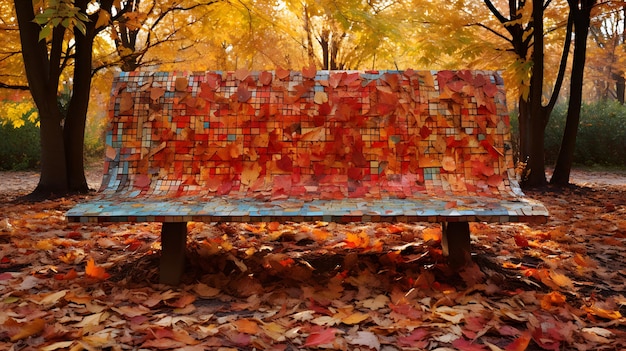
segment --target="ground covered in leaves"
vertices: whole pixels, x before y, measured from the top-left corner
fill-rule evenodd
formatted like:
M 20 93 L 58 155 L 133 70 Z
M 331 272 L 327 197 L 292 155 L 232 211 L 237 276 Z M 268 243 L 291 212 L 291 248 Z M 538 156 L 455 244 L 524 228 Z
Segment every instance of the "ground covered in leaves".
M 189 225 L 188 262 L 184 282 L 178 287 L 157 285 L 160 224 L 116 224 L 94 225 L 67 224 L 63 215 L 80 197 L 20 205 L 10 201 L 25 188 L 0 194 L 0 350 L 156 350 L 301 350 L 305 349 L 390 350 L 624 350 L 626 344 L 626 185 L 617 183 L 527 193 L 546 204 L 552 216 L 546 225 L 504 224 L 472 224 L 474 265 L 456 274 L 443 265 L 439 227 L 422 223 L 337 225 L 332 223 Z

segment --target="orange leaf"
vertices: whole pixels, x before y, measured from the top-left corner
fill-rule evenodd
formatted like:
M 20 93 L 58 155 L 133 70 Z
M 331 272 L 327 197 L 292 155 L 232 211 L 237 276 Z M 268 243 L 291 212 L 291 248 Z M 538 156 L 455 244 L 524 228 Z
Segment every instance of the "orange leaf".
M 283 67 L 277 67 L 275 71 L 277 77 L 281 80 L 283 80 L 289 77 L 290 75 L 290 71 L 282 68 Z
M 97 266 L 96 265 L 93 258 L 90 258 L 88 262 L 87 263 L 85 271 L 86 275 L 90 277 L 102 280 L 108 279 L 110 276 L 105 270 L 103 267 Z
M 259 329 L 258 325 L 255 321 L 248 319 L 241 319 L 234 322 L 233 323 L 238 331 L 242 333 L 254 335 L 258 333 Z
M 490 176 L 487 181 L 488 185 L 495 187 L 499 187 L 502 183 L 503 181 L 503 177 L 497 174 L 493 174 L 495 175 Z
M 531 338 L 531 334 L 528 332 L 524 332 L 521 336 L 508 345 L 506 346 L 505 350 L 508 351 L 525 351 L 527 348 L 530 342 Z
M 456 170 L 456 163 L 453 157 L 449 156 L 444 156 L 441 163 L 444 170 L 450 172 Z
M 616 320 L 622 318 L 621 312 L 617 311 L 612 311 L 605 309 L 602 308 L 595 305 L 590 306 L 592 307 L 584 307 L 585 311 L 599 317 L 612 320 Z
M 183 308 L 192 303 L 196 300 L 196 299 L 195 295 L 189 294 L 185 294 L 175 301 L 168 305 L 179 308 Z
M 369 235 L 366 233 L 363 232 L 359 233 L 347 233 L 346 236 L 346 240 L 345 238 L 346 243 L 349 248 L 365 248 L 369 247 L 370 241 Z
M 560 293 L 555 291 L 544 296 L 541 301 L 541 307 L 546 310 L 550 309 L 553 306 L 559 306 L 565 303 L 566 299 L 566 297 Z
M 442 233 L 441 232 L 441 228 L 427 228 L 422 231 L 423 240 L 426 242 L 432 240 L 436 242 L 441 240 Z
M 267 224 L 267 228 L 272 231 L 275 231 L 279 229 L 280 227 L 280 223 L 275 221 L 274 222 L 270 222 Z
M 10 318 L 2 325 L 6 328 L 16 333 L 11 336 L 10 340 L 13 341 L 21 340 L 40 333 L 44 328 L 46 323 L 44 319 L 38 318 L 28 322 L 20 323 L 16 322 L 14 319 Z

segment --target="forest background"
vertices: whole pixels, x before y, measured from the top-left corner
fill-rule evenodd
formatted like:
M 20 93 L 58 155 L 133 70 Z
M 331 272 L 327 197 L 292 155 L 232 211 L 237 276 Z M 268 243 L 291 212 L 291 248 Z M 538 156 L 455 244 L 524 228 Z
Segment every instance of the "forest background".
M 544 160 L 525 145 L 539 145 L 549 162 L 560 160 L 559 150 L 567 147 L 563 141 L 574 140 L 579 123 L 574 111 L 580 111 L 582 102 L 595 104 L 583 107 L 583 121 L 575 160 L 590 164 L 618 163 L 626 158 L 619 150 L 626 128 L 624 101 L 624 69 L 626 62 L 625 28 L 626 4 L 622 1 L 573 0 L 397 1 L 264 1 L 179 0 L 175 1 L 142 1 L 34 0 L 20 11 L 11 1 L 0 4 L 0 34 L 6 44 L 0 51 L 0 114 L 4 134 L 9 128 L 22 127 L 23 136 L 2 137 L 6 144 L 27 140 L 16 147 L 2 145 L 4 150 L 22 150 L 3 156 L 4 168 L 18 168 L 38 165 L 38 143 L 33 143 L 39 123 L 54 120 L 53 125 L 64 124 L 65 142 L 44 148 L 42 178 L 67 178 L 71 191 L 87 184 L 73 175 L 82 173 L 83 162 L 69 162 L 86 155 L 100 155 L 103 148 L 102 138 L 112 77 L 116 72 L 138 70 L 264 70 L 279 67 L 297 70 L 312 65 L 320 69 L 495 69 L 503 71 L 508 87 L 508 101 L 513 117 L 520 116 L 521 123 L 513 122 L 514 130 L 519 133 L 521 160 L 531 154 L 530 167 L 543 170 Z M 46 163 L 57 169 L 67 161 L 67 176 L 51 177 Z M 37 107 L 28 92 L 46 92 Z M 23 57 L 20 42 L 37 49 Z M 29 65 L 22 58 L 30 55 L 44 58 Z M 605 135 L 601 149 L 594 151 L 597 135 Z M 540 186 L 546 179 L 543 175 L 532 182 Z M 42 133 L 44 146 L 48 143 L 50 133 Z M 82 148 L 81 134 L 84 129 L 85 153 Z M 71 164 L 78 164 L 80 169 L 72 171 Z

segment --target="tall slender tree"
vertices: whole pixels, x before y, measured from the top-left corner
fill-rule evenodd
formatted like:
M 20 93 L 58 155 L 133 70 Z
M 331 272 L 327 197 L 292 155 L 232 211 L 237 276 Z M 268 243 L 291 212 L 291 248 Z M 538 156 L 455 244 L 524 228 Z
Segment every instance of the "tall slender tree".
M 580 115 L 582 103 L 583 81 L 587 47 L 587 39 L 589 31 L 592 10 L 597 3 L 597 0 L 568 0 L 570 9 L 569 16 L 569 22 L 573 23 L 573 31 L 568 30 L 568 35 L 574 34 L 574 50 L 570 81 L 570 92 L 566 122 L 560 149 L 552 178 L 549 183 L 562 186 L 568 184 L 572 165 L 577 133 L 580 119 Z

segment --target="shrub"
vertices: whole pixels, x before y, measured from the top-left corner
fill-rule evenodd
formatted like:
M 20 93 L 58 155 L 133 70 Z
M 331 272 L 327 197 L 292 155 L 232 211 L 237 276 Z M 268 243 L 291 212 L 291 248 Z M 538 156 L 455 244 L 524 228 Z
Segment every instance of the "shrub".
M 20 170 L 33 169 L 39 166 L 40 158 L 40 142 L 39 129 L 33 121 L 25 120 L 23 127 L 15 128 L 10 124 L 0 124 L 0 170 Z
M 626 166 L 626 107 L 616 102 L 610 101 L 602 101 L 582 105 L 581 114 L 573 161 L 575 165 L 590 166 Z M 567 111 L 567 103 L 562 103 L 555 106 L 545 131 L 545 156 L 546 164 L 551 165 L 556 163 L 564 131 Z M 517 114 L 514 110 L 511 114 L 511 130 L 513 142 L 514 154 L 517 160 L 518 152 L 519 126 Z
M 626 134 L 626 107 L 614 101 L 601 101 L 582 105 L 580 121 L 573 158 L 574 164 L 589 166 L 599 165 L 604 166 L 626 166 L 626 150 L 625 146 Z M 557 158 L 563 131 L 565 126 L 567 108 L 566 104 L 560 104 L 555 109 L 546 128 L 546 137 L 545 142 L 547 162 L 555 163 Z

